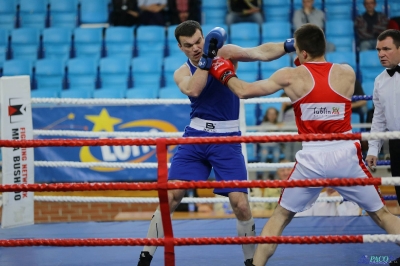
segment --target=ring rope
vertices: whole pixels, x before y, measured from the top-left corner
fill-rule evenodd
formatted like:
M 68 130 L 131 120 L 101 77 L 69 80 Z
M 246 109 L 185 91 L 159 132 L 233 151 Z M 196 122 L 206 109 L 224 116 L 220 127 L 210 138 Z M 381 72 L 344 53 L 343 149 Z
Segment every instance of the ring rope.
M 400 243 L 400 235 L 380 235 L 361 235 L 321 236 L 274 236 L 264 237 L 258 236 L 236 237 L 212 237 L 190 238 L 175 238 L 170 240 L 174 246 L 201 245 L 227 245 L 250 244 L 329 244 L 352 243 L 364 243 L 385 242 Z M 76 239 L 73 238 L 69 239 L 26 239 L 0 240 L 0 247 L 42 246 L 92 246 L 163 246 L 167 245 L 165 238 L 96 238 Z
M 34 161 L 34 166 L 39 167 L 59 167 L 82 168 L 87 168 L 98 167 L 113 168 L 136 169 L 149 169 L 158 167 L 158 163 L 121 163 L 99 162 L 87 162 L 61 161 Z M 257 162 L 255 163 L 248 163 L 246 167 L 250 170 L 257 170 L 259 171 L 267 169 L 271 169 L 290 168 L 294 167 L 295 162 L 281 163 L 265 163 Z M 381 161 L 377 161 L 378 166 L 390 165 L 390 160 L 383 160 Z M 166 165 L 170 168 L 170 162 Z
M 31 102 L 34 104 L 42 104 L 46 103 L 57 104 L 64 104 L 85 105 L 89 104 L 94 105 L 141 105 L 164 104 L 190 104 L 189 99 L 110 99 L 106 98 L 100 99 L 89 99 L 67 98 L 31 98 Z M 270 98 L 256 98 L 248 99 L 244 100 L 244 103 L 260 103 L 291 102 L 289 97 L 272 97 Z M 352 97 L 352 101 L 367 100 L 372 100 L 372 95 L 357 95 Z
M 0 192 L 29 191 L 90 191 L 97 190 L 101 191 L 106 190 L 155 190 L 164 191 L 174 189 L 214 188 L 263 188 L 267 187 L 272 188 L 301 187 L 316 187 L 339 186 L 365 186 L 372 185 L 376 186 L 383 185 L 400 185 L 400 178 L 396 177 L 378 177 L 374 178 L 340 178 L 295 180 L 264 180 L 242 181 L 222 181 L 216 182 L 208 181 L 186 182 L 167 182 L 163 183 L 155 182 L 130 183 L 126 182 L 112 183 L 62 183 L 40 184 L 22 184 L 0 185 Z
M 40 202 L 63 202 L 86 203 L 159 203 L 159 198 L 151 197 L 97 197 L 75 196 L 34 196 L 34 200 Z M 180 203 L 205 203 L 203 204 L 212 203 L 229 203 L 229 199 L 224 197 L 210 197 L 198 198 L 184 197 Z M 272 203 L 277 203 L 280 197 L 249 197 L 249 202 Z M 329 203 L 334 202 L 343 202 L 343 197 L 339 196 L 333 197 L 319 197 L 316 202 L 325 202 Z M 394 195 L 389 195 L 381 197 L 385 200 L 396 200 L 398 196 Z M 2 198 L 0 195 L 0 199 Z
M 113 146 L 118 145 L 122 146 L 127 145 L 156 145 L 162 143 L 165 145 L 192 144 L 219 144 L 234 143 L 275 142 L 288 142 L 311 141 L 322 141 L 345 140 L 367 140 L 400 139 L 400 131 L 395 131 L 391 132 L 357 133 L 347 133 L 313 134 L 289 135 L 253 136 L 216 137 L 190 137 L 149 139 L 145 138 L 131 139 L 53 139 L 31 140 L 0 140 L 0 147 L 23 147 L 27 148 L 32 147 L 44 147 L 53 146 L 57 147 L 64 146 L 70 147 L 93 146 Z

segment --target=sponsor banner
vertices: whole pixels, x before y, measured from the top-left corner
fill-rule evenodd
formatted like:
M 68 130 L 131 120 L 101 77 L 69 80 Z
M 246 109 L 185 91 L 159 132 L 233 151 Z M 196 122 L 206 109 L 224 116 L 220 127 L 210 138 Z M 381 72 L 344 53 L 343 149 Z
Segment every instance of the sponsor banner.
M 339 120 L 343 120 L 345 112 L 345 103 L 313 103 L 311 104 L 301 104 L 301 110 L 302 114 L 301 117 L 302 121 L 316 121 Z
M 30 80 L 29 76 L 16 76 L 14 77 L 4 77 L 0 78 L 1 127 L 1 139 L 15 140 L 33 139 L 32 128 L 32 118 L 30 92 Z M 2 169 L 3 179 L 2 184 L 30 184 L 34 183 L 33 148 L 2 148 L 2 155 L 3 165 Z M 33 192 L 5 192 L 3 195 L 3 209 L 1 227 L 6 228 L 32 224 L 34 223 L 33 200 Z
M 190 120 L 190 105 L 166 105 L 113 106 L 40 106 L 33 108 L 33 124 L 35 129 L 48 130 L 78 130 L 96 132 L 115 132 L 119 131 L 134 132 L 182 132 Z M 137 163 L 147 162 L 157 163 L 155 146 L 104 146 L 100 147 L 51 147 L 35 148 L 35 161 L 63 161 L 86 162 Z M 157 181 L 157 168 L 141 169 L 129 169 L 100 167 L 86 168 L 56 167 L 35 167 L 36 183 L 63 182 L 96 182 L 141 181 Z M 177 146 L 168 146 L 168 160 L 169 162 Z M 51 137 L 39 136 L 40 139 L 60 138 L 64 139 L 68 137 Z

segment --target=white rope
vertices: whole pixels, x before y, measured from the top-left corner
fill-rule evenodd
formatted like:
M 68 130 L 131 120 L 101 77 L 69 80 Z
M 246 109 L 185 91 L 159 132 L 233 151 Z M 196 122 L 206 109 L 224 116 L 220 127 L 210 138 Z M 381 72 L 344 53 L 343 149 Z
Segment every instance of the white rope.
M 363 243 L 383 242 L 387 243 L 388 242 L 396 243 L 400 243 L 400 235 L 363 235 Z
M 398 177 L 382 177 L 381 180 L 381 184 L 384 185 L 395 186 L 399 186 L 400 184 L 400 178 Z
M 95 197 L 73 196 L 34 196 L 34 201 L 49 202 L 65 202 L 88 203 L 159 203 L 159 198 L 153 197 Z M 229 198 L 225 197 L 213 197 L 195 198 L 185 197 L 182 199 L 182 203 L 229 203 Z M 279 197 L 253 197 L 249 198 L 249 202 L 254 202 L 271 203 L 278 202 Z M 343 198 L 340 196 L 335 197 L 319 197 L 316 202 L 342 202 Z
M 87 99 L 65 98 L 32 98 L 31 101 L 34 104 L 62 104 L 85 105 L 141 105 L 164 104 L 190 104 L 189 99 Z M 247 99 L 243 101 L 246 103 L 259 103 L 290 102 L 290 99 L 287 97 L 278 97 L 276 98 L 257 98 Z
M 83 137 L 104 138 L 109 137 L 109 138 L 113 137 L 122 138 L 148 138 L 171 137 L 182 137 L 183 132 L 121 132 L 123 131 L 115 132 L 95 132 L 89 131 L 67 130 L 33 130 L 33 136 L 55 136 L 78 137 Z M 299 135 L 295 132 L 248 132 L 242 135 L 247 136 L 265 136 L 288 135 Z
M 384 140 L 395 139 L 399 139 L 400 137 L 400 132 L 398 131 L 389 131 L 387 132 L 379 132 L 361 133 L 362 139 L 363 140 Z
M 158 163 L 127 163 L 97 162 L 87 162 L 61 161 L 34 161 L 34 166 L 39 167 L 59 167 L 82 168 L 90 168 L 97 167 L 112 168 L 135 169 L 147 169 L 158 168 Z M 252 172 L 257 171 L 273 171 L 277 169 L 284 168 L 293 168 L 295 163 L 294 162 L 282 163 L 262 163 L 259 162 L 255 163 L 247 163 L 247 169 Z M 377 166 L 376 169 L 387 169 L 390 165 L 383 165 L 381 166 Z M 170 168 L 170 162 L 166 165 Z

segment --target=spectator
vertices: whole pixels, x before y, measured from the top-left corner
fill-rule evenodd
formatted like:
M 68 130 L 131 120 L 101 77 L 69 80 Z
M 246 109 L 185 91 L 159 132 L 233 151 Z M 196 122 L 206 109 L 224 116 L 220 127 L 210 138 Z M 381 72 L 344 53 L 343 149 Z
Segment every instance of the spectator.
M 259 145 L 259 149 L 260 161 L 263 162 L 271 162 L 275 163 L 278 162 L 279 158 L 281 152 L 279 143 L 273 143 L 269 142 L 271 143 L 260 143 Z M 278 126 L 278 116 L 279 112 L 276 108 L 272 107 L 271 107 L 266 110 L 266 111 L 260 126 L 265 127 L 271 126 L 276 127 Z M 260 131 L 272 131 L 270 130 L 260 129 L 262 130 Z
M 112 11 L 110 12 L 109 21 L 111 25 L 116 26 L 131 26 L 139 24 L 139 10 L 137 0 L 112 0 Z
M 382 13 L 375 10 L 376 4 L 376 0 L 364 0 L 364 4 L 366 11 L 365 13 L 356 17 L 355 22 L 355 28 L 358 40 L 358 47 L 359 51 L 370 50 L 375 50 L 376 44 L 376 39 L 380 33 L 387 29 L 388 23 L 388 19 L 386 15 Z
M 201 0 L 168 0 L 168 7 L 169 21 L 170 25 L 175 25 L 187 20 L 192 20 L 196 21 L 200 23 L 201 21 Z
M 389 20 L 387 29 L 393 29 L 400 30 L 400 16 L 396 16 L 398 17 L 393 17 Z
M 356 203 L 344 200 L 340 202 L 317 202 L 309 209 L 305 211 L 296 214 L 295 217 L 308 216 L 358 216 L 362 214 L 362 210 Z M 324 191 L 320 193 L 319 197 L 334 197 L 341 196 L 335 189 L 328 187 Z
M 245 22 L 253 22 L 257 23 L 261 25 L 264 21 L 263 16 L 260 9 L 261 5 L 261 0 L 228 0 L 228 13 L 226 17 L 226 23 L 228 26 L 234 23 Z
M 294 12 L 292 20 L 292 24 L 295 31 L 296 30 L 301 26 L 307 23 L 311 23 L 316 25 L 322 29 L 326 28 L 325 27 L 325 13 L 321 10 L 319 9 L 314 7 L 314 0 L 303 0 L 302 3 L 302 9 L 299 9 Z M 335 50 L 335 47 L 333 43 L 327 42 L 326 52 L 330 52 Z
M 140 16 L 140 23 L 143 25 L 156 25 L 165 26 L 165 16 L 164 9 L 167 5 L 167 0 L 138 0 L 138 5 L 141 11 Z

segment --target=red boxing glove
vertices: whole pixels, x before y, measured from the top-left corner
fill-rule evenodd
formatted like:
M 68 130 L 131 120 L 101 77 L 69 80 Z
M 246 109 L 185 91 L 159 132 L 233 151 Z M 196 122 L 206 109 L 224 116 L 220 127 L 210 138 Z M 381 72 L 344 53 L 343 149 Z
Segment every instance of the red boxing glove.
M 215 57 L 212 62 L 211 69 L 210 67 L 209 73 L 215 78 L 219 80 L 222 84 L 226 85 L 230 78 L 235 77 L 237 77 L 235 73 L 234 67 L 232 62 L 229 60 L 219 57 Z

